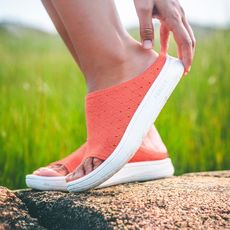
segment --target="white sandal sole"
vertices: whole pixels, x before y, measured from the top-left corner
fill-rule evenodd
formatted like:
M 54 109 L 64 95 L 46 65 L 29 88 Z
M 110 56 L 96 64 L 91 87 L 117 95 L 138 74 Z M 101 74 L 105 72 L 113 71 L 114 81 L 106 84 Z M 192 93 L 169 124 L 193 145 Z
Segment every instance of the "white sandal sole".
M 149 161 L 129 163 L 125 165 L 122 169 L 115 174 L 109 179 L 96 188 L 102 188 L 125 183 L 142 181 L 146 181 L 168 177 L 173 176 L 174 172 L 174 168 L 170 158 L 167 158 L 163 160 L 153 161 Z M 51 177 L 37 176 L 32 174 L 26 176 L 26 182 L 27 186 L 34 189 L 43 190 L 52 190 L 67 191 L 67 184 L 65 180 L 65 176 L 59 177 Z

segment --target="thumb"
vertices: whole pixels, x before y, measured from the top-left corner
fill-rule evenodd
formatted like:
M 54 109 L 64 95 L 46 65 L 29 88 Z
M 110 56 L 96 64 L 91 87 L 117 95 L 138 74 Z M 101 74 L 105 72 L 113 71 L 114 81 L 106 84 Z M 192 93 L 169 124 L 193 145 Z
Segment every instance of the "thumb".
M 154 29 L 152 24 L 147 24 L 145 23 L 140 25 L 140 34 L 142 42 L 143 47 L 146 49 L 152 49 L 153 45 L 154 35 Z
M 153 5 L 153 1 L 146 1 L 136 0 L 135 3 L 137 14 L 139 19 L 140 31 L 141 43 L 142 41 L 143 48 L 148 49 L 152 49 L 153 45 L 154 35 L 154 29 L 152 21 L 152 15 Z M 145 3 L 148 2 L 148 4 Z

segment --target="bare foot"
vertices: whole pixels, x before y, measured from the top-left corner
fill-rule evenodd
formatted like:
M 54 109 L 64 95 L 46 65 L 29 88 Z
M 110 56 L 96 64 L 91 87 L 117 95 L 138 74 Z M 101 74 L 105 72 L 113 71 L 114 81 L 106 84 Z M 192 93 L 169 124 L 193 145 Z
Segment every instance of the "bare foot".
M 140 46 L 135 43 L 130 52 L 130 54 L 127 50 L 127 56 L 125 61 L 121 64 L 117 70 L 113 70 L 112 73 L 115 77 L 109 77 L 104 76 L 102 80 L 103 80 L 101 84 L 98 83 L 90 86 L 89 89 L 90 92 L 102 89 L 103 88 L 118 84 L 122 82 L 130 80 L 141 73 L 151 65 L 157 58 L 157 53 L 152 50 L 143 50 Z M 88 174 L 98 167 L 103 161 L 103 160 L 96 158 L 91 158 L 86 159 L 76 170 L 69 174 L 66 178 L 67 182 L 78 179 Z M 115 76 L 120 76 L 119 78 Z
M 45 167 L 42 167 L 34 171 L 33 174 L 39 176 L 45 176 L 49 177 L 60 176 L 65 176 L 69 174 L 69 172 L 67 168 L 64 165 L 60 164 L 56 164 L 58 165 L 53 165 Z
M 67 168 L 63 165 L 61 164 L 57 164 L 45 167 L 40 168 L 32 173 L 35 175 L 40 176 L 46 176 L 50 177 L 55 176 L 64 176 L 68 175 L 67 180 L 68 181 L 70 181 L 75 180 L 83 176 L 88 174 L 99 166 L 99 165 L 104 161 L 97 158 L 89 158 L 85 160 L 85 162 L 80 165 L 73 173 L 69 174 L 70 173 Z M 150 151 L 167 152 L 167 150 L 161 139 L 161 138 L 157 130 L 153 125 L 143 140 L 142 145 L 144 147 L 150 150 Z
M 153 155 L 156 152 L 167 152 L 167 150 L 155 126 L 152 126 L 143 140 L 142 145 L 142 147 L 144 147 L 148 149 L 153 152 Z M 101 160 L 97 158 L 87 158 L 82 164 L 66 177 L 66 181 L 69 182 L 80 178 L 88 174 L 98 167 L 99 165 L 103 163 L 103 160 Z

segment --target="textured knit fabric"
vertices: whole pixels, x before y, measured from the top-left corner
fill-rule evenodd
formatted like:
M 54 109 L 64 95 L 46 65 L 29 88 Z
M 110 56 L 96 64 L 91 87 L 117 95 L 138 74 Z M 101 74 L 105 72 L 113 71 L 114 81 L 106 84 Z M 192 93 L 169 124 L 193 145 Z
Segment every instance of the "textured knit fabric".
M 143 145 L 139 148 L 135 155 L 130 159 L 129 163 L 138 162 L 161 160 L 162 160 L 168 157 L 167 150 L 162 141 L 157 136 L 158 135 L 156 131 L 155 132 L 155 137 L 152 141 L 155 145 L 150 149 Z M 87 143 L 85 143 L 77 150 L 63 159 L 52 163 L 49 165 L 55 165 L 59 164 L 64 165 L 67 169 L 69 173 L 74 171 L 81 163 L 83 159 L 87 149 Z
M 60 164 L 65 166 L 69 173 L 73 171 L 74 171 L 75 168 L 80 165 L 85 154 L 87 144 L 85 143 L 76 151 L 69 155 L 63 159 L 58 161 L 56 161 L 48 165 L 52 166 L 50 165 L 55 165 Z
M 91 93 L 86 96 L 85 106 L 86 110 L 87 138 L 87 149 L 84 158 L 91 157 L 96 157 L 103 160 L 107 159 L 110 154 L 112 153 L 119 143 L 128 125 L 141 102 L 160 72 L 165 62 L 166 56 L 160 55 L 155 62 L 140 75 L 128 81 L 122 83 L 118 85 Z

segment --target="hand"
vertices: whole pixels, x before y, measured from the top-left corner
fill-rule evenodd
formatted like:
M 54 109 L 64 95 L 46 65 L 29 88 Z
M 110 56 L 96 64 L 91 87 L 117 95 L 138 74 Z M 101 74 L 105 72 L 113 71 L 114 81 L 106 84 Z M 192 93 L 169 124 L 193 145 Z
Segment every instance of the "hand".
M 160 32 L 161 52 L 166 54 L 168 49 L 168 44 L 170 30 L 172 32 L 175 40 L 177 44 L 178 56 L 182 61 L 184 65 L 185 69 L 185 75 L 189 72 L 192 62 L 195 49 L 195 45 L 196 41 L 192 30 L 185 15 L 184 11 L 180 4 L 178 0 L 134 0 L 134 2 L 139 19 L 140 27 L 140 33 L 142 44 L 145 49 L 151 49 L 153 45 L 154 37 L 154 29 L 152 21 L 152 18 L 156 18 L 160 20 Z

